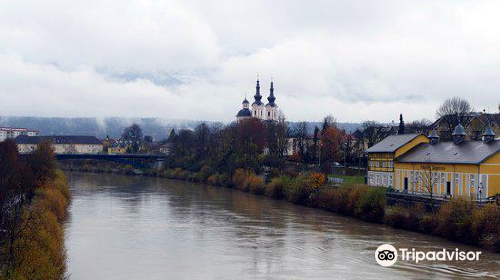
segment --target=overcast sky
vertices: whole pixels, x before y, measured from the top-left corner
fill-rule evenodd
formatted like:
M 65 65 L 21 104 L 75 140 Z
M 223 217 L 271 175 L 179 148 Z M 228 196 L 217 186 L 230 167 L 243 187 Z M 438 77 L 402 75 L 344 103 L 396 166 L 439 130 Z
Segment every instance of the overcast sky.
M 402 112 L 407 120 L 426 118 L 434 120 L 436 107 L 447 97 L 458 96 L 468 99 L 475 109 L 496 112 L 500 97 L 500 1 L 410 1 L 256 0 L 248 1 L 194 0 L 51 0 L 1 0 L 0 5 L 0 115 L 25 116 L 103 117 L 108 116 L 152 117 L 233 121 L 244 97 L 253 98 L 256 76 L 260 73 L 263 96 L 267 98 L 270 78 L 274 76 L 276 102 L 290 120 L 319 120 L 330 113 L 340 121 L 358 122 L 369 119 L 387 122 L 397 119 Z

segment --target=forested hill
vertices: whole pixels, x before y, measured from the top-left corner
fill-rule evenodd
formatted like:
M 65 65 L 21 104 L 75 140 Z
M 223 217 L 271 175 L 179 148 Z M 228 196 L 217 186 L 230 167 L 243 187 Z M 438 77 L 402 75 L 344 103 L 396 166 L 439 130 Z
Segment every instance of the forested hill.
M 193 129 L 203 121 L 183 120 L 161 118 L 122 118 L 118 117 L 98 118 L 72 118 L 50 117 L 0 117 L 0 126 L 23 127 L 39 130 L 41 135 L 93 135 L 103 139 L 108 135 L 114 138 L 119 137 L 125 128 L 133 123 L 137 123 L 141 126 L 144 135 L 151 135 L 156 140 L 160 140 L 168 137 L 169 132 L 173 128 L 177 130 L 188 128 Z M 339 123 L 338 126 L 342 129 L 346 129 L 346 131 L 353 131 L 360 126 L 356 123 Z M 308 122 L 307 126 L 310 133 L 314 131 L 314 126 L 322 126 L 322 122 Z M 290 126 L 292 130 L 297 123 L 291 122 Z M 212 125 L 215 122 L 205 122 Z

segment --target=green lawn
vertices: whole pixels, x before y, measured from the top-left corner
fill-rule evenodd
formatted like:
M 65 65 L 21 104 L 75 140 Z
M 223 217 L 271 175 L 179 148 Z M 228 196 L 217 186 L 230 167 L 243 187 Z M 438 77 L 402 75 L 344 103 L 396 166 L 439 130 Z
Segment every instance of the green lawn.
M 344 183 L 353 184 L 364 184 L 365 180 L 364 176 L 354 176 L 338 175 L 334 175 L 335 177 L 344 179 Z

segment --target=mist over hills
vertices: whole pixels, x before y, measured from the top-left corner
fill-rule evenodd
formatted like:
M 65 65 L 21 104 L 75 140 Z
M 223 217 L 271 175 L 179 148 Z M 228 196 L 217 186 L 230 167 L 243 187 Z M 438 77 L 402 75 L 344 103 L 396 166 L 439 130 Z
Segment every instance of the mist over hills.
M 204 121 L 184 120 L 161 118 L 127 118 L 117 117 L 95 118 L 75 118 L 53 117 L 24 117 L 0 116 L 0 126 L 18 127 L 22 127 L 39 130 L 41 135 L 92 135 L 102 139 L 108 136 L 114 138 L 120 137 L 124 129 L 134 123 L 140 124 L 144 135 L 151 135 L 155 140 L 159 140 L 167 138 L 172 128 L 178 131 L 179 129 L 193 129 L 198 125 L 204 122 L 210 125 L 217 122 Z M 338 127 L 347 131 L 354 131 L 361 125 L 358 123 L 338 123 Z M 309 133 L 313 132 L 315 126 L 322 127 L 322 122 L 307 122 Z M 290 122 L 289 125 L 292 130 L 299 122 Z

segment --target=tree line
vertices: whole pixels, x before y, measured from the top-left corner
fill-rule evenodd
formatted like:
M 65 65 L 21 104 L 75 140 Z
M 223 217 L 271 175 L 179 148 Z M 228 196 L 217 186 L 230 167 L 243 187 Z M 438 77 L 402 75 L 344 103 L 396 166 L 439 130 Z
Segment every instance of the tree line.
M 53 149 L 49 143 L 40 144 L 33 153 L 21 156 L 18 152 L 16 144 L 13 140 L 0 141 L 0 279 L 62 279 L 65 271 L 65 259 L 61 221 L 66 217 L 66 209 L 70 196 L 68 185 L 64 175 L 56 169 L 56 164 Z

